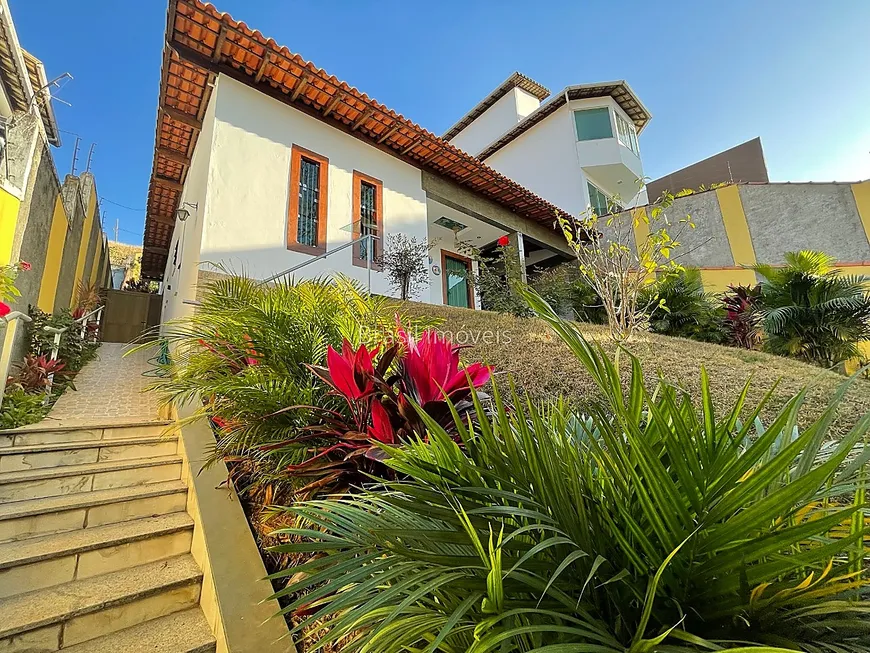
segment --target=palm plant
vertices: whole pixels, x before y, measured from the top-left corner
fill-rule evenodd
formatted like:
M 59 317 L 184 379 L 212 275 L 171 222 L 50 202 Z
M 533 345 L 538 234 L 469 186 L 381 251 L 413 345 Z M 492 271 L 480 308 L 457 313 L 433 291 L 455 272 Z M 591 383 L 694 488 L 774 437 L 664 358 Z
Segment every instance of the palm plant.
M 295 632 L 311 629 L 310 653 L 339 643 L 343 651 L 389 653 L 400 651 L 590 653 L 802 650 L 812 653 L 870 652 L 867 594 L 864 471 L 870 452 L 865 446 L 870 414 L 839 442 L 828 442 L 827 431 L 845 388 L 818 420 L 800 433 L 796 426 L 804 394 L 794 397 L 768 426 L 757 420 L 762 405 L 745 407 L 748 383 L 729 406 L 715 406 L 705 376 L 697 405 L 679 389 L 662 382 L 650 393 L 636 358 L 611 360 L 600 347 L 586 342 L 574 325 L 561 320 L 539 296 L 528 295 L 531 304 L 565 342 L 602 392 L 604 400 L 586 415 L 574 414 L 561 400 L 541 407 L 512 394 L 510 408 L 496 392 L 490 412 L 475 399 L 478 420 L 459 425 L 459 443 L 429 418 L 429 437 L 399 449 L 387 447 L 388 463 L 402 478 L 338 499 L 302 503 L 285 509 L 299 524 L 278 533 L 289 541 L 275 550 L 316 557 L 272 576 L 294 578 L 275 595 L 285 601 L 282 613 L 295 615 Z M 619 363 L 627 361 L 631 380 L 624 386 Z
M 650 307 L 649 321 L 651 330 L 656 333 L 718 343 L 724 340 L 725 335 L 721 327 L 722 317 L 722 310 L 705 291 L 699 268 L 680 268 L 663 273 L 657 281 L 642 293 L 642 304 Z
M 336 399 L 327 395 L 328 388 L 305 365 L 324 365 L 329 346 L 340 347 L 345 339 L 355 346 L 376 343 L 396 335 L 397 318 L 413 330 L 426 325 L 400 314 L 387 298 L 370 296 L 357 284 L 345 277 L 299 281 L 287 280 L 267 285 L 243 276 L 229 275 L 206 282 L 199 306 L 193 315 L 163 324 L 161 340 L 169 345 L 171 359 L 158 364 L 154 381 L 148 388 L 158 393 L 162 404 L 191 405 L 198 407 L 186 422 L 209 418 L 218 437 L 213 457 L 235 462 L 240 471 L 257 470 L 257 482 L 265 484 L 304 459 L 313 443 L 303 439 L 295 446 L 269 446 L 294 440 L 305 428 L 319 419 L 307 406 L 339 407 Z M 154 343 L 144 343 L 140 348 L 154 347 Z
M 768 265 L 758 265 L 753 268 L 762 278 L 761 307 L 767 347 L 774 353 L 796 357 L 820 366 L 831 367 L 860 355 L 859 343 L 870 338 L 870 280 L 862 276 L 840 274 L 833 266 L 836 259 L 818 250 L 785 253 L 786 266 L 779 268 Z

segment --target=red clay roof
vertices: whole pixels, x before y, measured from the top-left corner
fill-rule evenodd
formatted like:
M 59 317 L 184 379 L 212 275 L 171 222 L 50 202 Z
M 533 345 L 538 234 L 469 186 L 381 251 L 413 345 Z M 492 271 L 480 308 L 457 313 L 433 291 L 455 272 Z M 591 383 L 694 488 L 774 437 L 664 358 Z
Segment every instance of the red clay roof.
M 160 93 L 155 154 L 149 191 L 141 275 L 150 278 L 162 278 L 174 225 L 174 217 L 213 83 L 219 73 L 226 74 L 407 162 L 453 180 L 527 218 L 548 226 L 554 224 L 556 213 L 568 214 L 466 153 L 329 74 L 209 4 L 196 0 L 170 0 Z

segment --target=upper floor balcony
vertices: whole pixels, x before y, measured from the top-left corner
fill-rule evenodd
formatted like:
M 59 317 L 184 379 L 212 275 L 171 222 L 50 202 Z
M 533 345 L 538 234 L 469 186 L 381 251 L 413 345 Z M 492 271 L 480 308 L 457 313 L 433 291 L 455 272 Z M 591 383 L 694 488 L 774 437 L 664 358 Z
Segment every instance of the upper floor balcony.
M 609 192 L 624 199 L 634 197 L 638 191 L 640 182 L 643 177 L 643 169 L 639 153 L 636 130 L 634 124 L 613 106 L 602 106 L 573 111 L 577 154 L 579 165 Z

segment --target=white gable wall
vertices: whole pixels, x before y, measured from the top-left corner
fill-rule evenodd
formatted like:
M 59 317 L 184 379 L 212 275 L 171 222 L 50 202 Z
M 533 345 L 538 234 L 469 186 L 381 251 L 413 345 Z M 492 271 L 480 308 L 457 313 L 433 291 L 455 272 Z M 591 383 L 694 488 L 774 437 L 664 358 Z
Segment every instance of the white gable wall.
M 583 175 L 577 157 L 572 113 L 563 106 L 487 158 L 484 163 L 510 178 L 559 207 L 573 214 L 578 214 L 585 210 L 588 202 Z
M 327 251 L 352 240 L 352 177 L 354 169 L 383 182 L 383 221 L 385 233 L 400 232 L 425 240 L 427 235 L 426 199 L 418 169 L 366 143 L 228 77 L 220 76 L 211 101 L 216 104 L 215 126 L 208 185 L 208 206 L 202 240 L 201 260 L 219 263 L 257 278 L 266 278 L 313 257 L 286 249 L 291 151 L 294 143 L 329 159 L 327 203 Z M 352 249 L 348 248 L 325 259 L 306 266 L 299 274 L 307 278 L 340 272 L 366 283 L 367 270 L 352 264 Z M 372 292 L 392 295 L 383 273 L 373 272 Z
M 518 88 L 514 88 L 497 101 L 449 142 L 457 147 L 472 155 L 476 155 L 514 126 L 530 113 L 537 109 L 540 104 L 539 100 L 530 94 Z

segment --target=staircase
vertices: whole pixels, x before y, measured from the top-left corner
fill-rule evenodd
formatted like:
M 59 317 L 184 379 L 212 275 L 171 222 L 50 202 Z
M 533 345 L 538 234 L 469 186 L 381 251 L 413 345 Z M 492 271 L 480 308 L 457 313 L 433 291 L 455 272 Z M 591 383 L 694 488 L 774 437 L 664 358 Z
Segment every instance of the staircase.
M 4 653 L 41 653 L 61 650 L 67 653 L 202 653 L 215 651 L 215 640 L 199 607 L 202 573 L 190 553 L 194 523 L 187 513 L 187 486 L 181 479 L 182 461 L 175 436 L 161 436 L 165 423 L 151 422 L 97 427 L 46 427 L 0 432 L 0 650 Z

